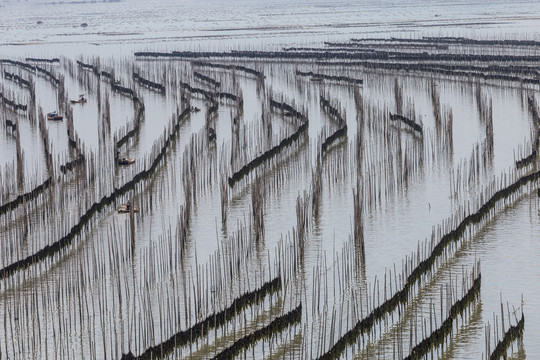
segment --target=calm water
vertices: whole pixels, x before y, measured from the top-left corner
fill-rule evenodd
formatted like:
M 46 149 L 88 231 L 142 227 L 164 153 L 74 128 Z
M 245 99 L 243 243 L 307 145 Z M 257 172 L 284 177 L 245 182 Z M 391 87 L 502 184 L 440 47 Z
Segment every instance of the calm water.
M 388 157 L 396 148 L 386 148 L 385 130 L 374 130 L 365 141 L 366 166 L 359 169 L 348 166 L 354 159 L 357 129 L 368 125 L 359 121 L 353 91 L 339 84 L 321 85 L 293 76 L 296 68 L 311 69 L 311 65 L 249 63 L 267 74 L 263 92 L 258 91 L 255 79 L 241 76 L 234 80 L 231 72 L 195 69 L 222 81 L 225 92 L 241 91 L 245 100 L 242 118 L 248 131 L 256 132 L 269 94 L 282 94 L 310 116 L 309 137 L 264 174 L 268 179 L 264 207 L 265 237 L 244 270 L 250 275 L 266 267 L 283 237 L 287 238 L 297 224 L 295 207 L 298 196 L 310 189 L 318 135 L 333 124 L 317 100 L 322 90 L 344 110 L 349 134 L 323 160 L 323 186 L 320 214 L 308 232 L 303 270 L 306 285 L 302 297 L 307 317 L 295 331 L 308 344 L 310 331 L 319 331 L 317 321 L 311 322 L 312 298 L 319 295 L 312 286 L 315 271 L 325 260 L 330 294 L 337 288 L 335 254 L 342 254 L 353 231 L 353 190 L 358 175 L 382 186 L 382 197 L 364 202 L 364 232 L 367 256 L 356 285 L 360 292 L 373 287 L 373 283 L 418 248 L 418 244 L 432 237 L 432 229 L 457 212 L 464 201 L 478 199 L 480 189 L 511 170 L 521 148 L 528 149 L 532 123 L 525 95 L 537 96 L 537 88 L 523 90 L 516 84 L 482 83 L 482 92 L 493 102 L 494 156 L 473 184 L 456 197 L 450 193 L 456 174 L 469 163 L 474 147 L 485 138 L 485 127 L 480 118 L 473 83 L 442 78 L 435 79 L 442 109 L 451 109 L 453 116 L 452 150 L 443 154 L 435 148 L 442 145 L 434 137 L 435 126 L 428 79 L 420 76 L 352 70 L 350 76 L 361 78 L 367 123 L 377 124 L 387 112 L 395 112 L 394 85 L 396 78 L 403 91 L 405 112 L 414 112 L 424 127 L 423 149 L 424 163 L 404 186 L 391 187 Z M 57 57 L 88 62 L 99 56 L 102 69 L 114 69 L 122 84 L 131 84 L 132 65 L 159 82 L 175 68 L 180 79 L 204 87 L 191 78 L 192 68 L 188 63 L 135 61 L 133 51 L 273 49 L 285 46 L 322 46 L 324 41 L 366 37 L 462 36 L 494 39 L 507 38 L 540 40 L 538 32 L 540 3 L 472 2 L 349 2 L 263 1 L 126 1 L 114 3 L 54 3 L 46 1 L 4 2 L 0 4 L 0 58 Z M 88 232 L 58 259 L 13 280 L 3 280 L 0 298 L 0 317 L 11 325 L 0 332 L 0 350 L 14 358 L 117 358 L 140 342 L 132 337 L 138 322 L 154 325 L 151 344 L 167 339 L 177 327 L 161 313 L 164 294 L 177 294 L 179 304 L 184 304 L 184 295 L 180 288 L 187 273 L 158 264 L 175 244 L 168 234 L 177 228 L 180 206 L 185 203 L 182 167 L 192 136 L 203 134 L 208 103 L 195 97 L 191 104 L 202 109 L 182 125 L 179 138 L 167 157 L 167 165 L 135 195 L 142 205 L 153 201 L 153 210 L 136 219 L 134 243 L 128 241 L 129 220 L 111 208 L 101 214 Z M 516 358 L 540 359 L 540 316 L 536 310 L 540 302 L 537 236 L 540 228 L 538 185 L 528 188 L 514 203 L 501 211 L 458 249 L 434 275 L 426 290 L 411 303 L 409 311 L 422 309 L 426 315 L 430 301 L 438 302 L 439 288 L 469 270 L 478 259 L 482 265 L 481 299 L 469 320 L 451 339 L 441 358 L 480 359 L 485 351 L 484 327 L 500 310 L 500 293 L 504 303 L 519 307 L 523 294 L 526 322 L 523 345 Z M 232 104 L 221 104 L 215 124 L 218 142 L 204 151 L 197 163 L 200 186 L 192 211 L 183 266 L 194 271 L 196 264 L 212 264 L 208 259 L 251 217 L 251 186 L 240 185 L 230 192 L 227 226 L 221 227 L 220 190 L 217 172 L 231 153 L 231 123 L 237 111 Z M 96 152 L 133 119 L 133 106 L 129 98 L 108 91 L 107 83 L 101 81 L 101 91 L 110 95 L 111 133 L 104 139 L 100 133 L 102 112 L 95 94 L 58 64 L 51 68 L 66 75 L 66 89 L 71 98 L 88 92 L 88 104 L 74 107 L 74 127 L 87 152 Z M 164 95 L 136 86 L 147 110 L 138 136 L 123 152 L 137 159 L 140 167 L 180 104 L 178 89 Z M 63 222 L 39 221 L 22 242 L 8 245 L 7 239 L 19 239 L 22 227 L 14 223 L 24 212 L 2 219 L 2 266 L 35 252 L 70 227 Z M 20 128 L 27 192 L 47 177 L 39 130 L 23 119 Z M 388 328 L 380 341 L 373 342 L 373 352 L 356 354 L 361 358 L 392 358 L 395 339 L 404 337 L 408 354 L 408 321 L 404 319 L 405 329 Z M 70 158 L 65 122 L 47 123 L 54 159 Z M 35 76 L 37 103 L 46 113 L 58 107 L 56 89 L 43 77 Z M 1 174 L 12 171 L 16 163 L 15 139 L 3 130 L 0 138 Z M 287 120 L 272 114 L 273 143 L 279 142 L 281 132 L 293 129 Z M 290 341 L 292 350 L 283 350 L 289 340 L 279 339 L 272 350 L 292 359 L 303 340 Z M 2 78 L 2 87 L 25 104 L 30 96 L 11 81 Z M 130 168 L 101 176 L 120 184 L 135 171 Z M 86 204 L 67 199 L 73 218 Z M 268 352 L 259 345 L 245 356 L 260 358 Z M 196 357 L 212 357 L 215 353 L 210 340 L 209 350 L 195 351 Z M 64 335 L 36 337 L 51 331 L 64 328 Z M 338 162 L 344 162 L 346 170 L 334 180 Z M 118 301 L 132 290 L 133 296 L 127 306 Z M 139 314 L 149 309 L 154 318 L 140 320 Z M 247 141 L 248 160 L 258 153 Z M 415 140 L 404 134 L 402 142 L 414 147 Z M 249 331 L 256 328 L 257 320 L 242 326 Z M 4 66 L 4 70 L 29 75 L 16 68 Z M 74 181 L 62 185 L 76 193 Z M 64 208 L 57 199 L 49 201 L 58 209 Z M 85 298 L 90 305 L 77 304 L 77 297 Z M 96 88 L 100 80 L 90 77 L 91 87 Z M 260 311 L 271 313 L 271 304 L 265 304 Z M 281 182 L 277 191 L 271 184 L 277 177 Z M 330 295 L 329 308 L 340 302 Z M 200 179 L 205 176 L 212 180 L 210 184 Z M 35 344 L 48 344 L 46 351 Z

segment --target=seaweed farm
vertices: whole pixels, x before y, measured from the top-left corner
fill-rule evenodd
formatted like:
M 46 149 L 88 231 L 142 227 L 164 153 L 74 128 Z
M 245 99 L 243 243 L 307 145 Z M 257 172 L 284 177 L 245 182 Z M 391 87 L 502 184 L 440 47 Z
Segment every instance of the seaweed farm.
M 540 75 L 540 41 L 515 37 L 421 36 L 349 35 L 344 30 L 339 37 L 301 43 L 284 38 L 282 45 L 262 46 L 251 33 L 245 44 L 231 42 L 219 46 L 204 38 L 198 46 L 172 42 L 165 46 L 152 46 L 139 39 L 115 53 L 102 49 L 77 51 L 77 40 L 63 51 L 51 40 L 49 51 L 40 45 L 0 45 L 0 351 L 0 359 L 520 359 L 540 357 L 540 279 L 538 234 L 540 230 Z

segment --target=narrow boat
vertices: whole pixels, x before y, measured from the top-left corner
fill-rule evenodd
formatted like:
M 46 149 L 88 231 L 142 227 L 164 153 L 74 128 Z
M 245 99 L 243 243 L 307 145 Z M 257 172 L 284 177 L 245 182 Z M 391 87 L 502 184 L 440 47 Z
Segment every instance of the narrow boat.
M 63 120 L 63 117 L 59 115 L 58 115 L 56 111 L 55 111 L 47 114 L 47 119 L 49 120 L 53 120 L 58 121 Z
M 118 213 L 130 213 L 131 211 L 131 204 L 129 203 L 121 205 L 118 209 Z M 137 205 L 133 205 L 133 212 L 139 212 L 139 208 Z
M 84 96 L 84 94 L 80 94 L 82 95 L 79 95 L 79 99 L 77 100 L 71 100 L 71 103 L 74 104 L 80 103 L 83 104 L 87 102 L 87 100 Z
M 118 159 L 118 164 L 121 165 L 126 165 L 133 164 L 135 162 L 135 158 L 124 158 L 126 157 Z
M 197 107 L 193 106 L 191 108 L 191 112 L 199 112 L 201 109 Z

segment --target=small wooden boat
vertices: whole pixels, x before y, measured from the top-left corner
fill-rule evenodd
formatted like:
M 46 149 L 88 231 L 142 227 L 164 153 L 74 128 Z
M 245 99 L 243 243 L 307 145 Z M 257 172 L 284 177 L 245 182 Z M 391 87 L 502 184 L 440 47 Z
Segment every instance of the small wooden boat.
M 201 109 L 197 107 L 192 106 L 191 108 L 191 112 L 199 112 Z
M 87 102 L 87 100 L 84 96 L 84 94 L 80 94 L 82 95 L 79 95 L 79 99 L 77 100 L 71 100 L 72 105 L 73 104 L 77 104 L 78 103 L 83 104 Z
M 55 111 L 47 114 L 47 119 L 49 120 L 53 120 L 58 121 L 63 120 L 63 117 L 59 115 L 58 115 L 56 111 Z
M 135 158 L 127 158 L 123 157 L 125 158 L 119 158 L 118 160 L 118 164 L 121 165 L 126 165 L 133 164 L 135 162 Z
M 118 213 L 130 213 L 131 211 L 131 204 L 129 203 L 121 205 L 118 209 Z M 139 208 L 137 205 L 133 205 L 133 212 L 139 212 Z

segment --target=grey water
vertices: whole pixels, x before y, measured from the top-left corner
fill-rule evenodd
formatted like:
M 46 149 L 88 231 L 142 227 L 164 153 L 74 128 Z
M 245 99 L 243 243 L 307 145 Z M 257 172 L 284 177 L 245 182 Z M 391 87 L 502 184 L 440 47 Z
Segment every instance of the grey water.
M 241 117 L 248 131 L 256 134 L 269 94 L 281 94 L 309 116 L 308 138 L 262 173 L 267 179 L 264 206 L 265 237 L 244 270 L 255 278 L 276 258 L 275 252 L 296 226 L 296 198 L 310 190 L 319 134 L 333 123 L 318 103 L 321 90 L 338 103 L 347 120 L 348 134 L 323 160 L 323 189 L 319 215 L 308 231 L 303 269 L 304 318 L 294 333 L 276 340 L 270 353 L 259 345 L 241 355 L 251 358 L 273 357 L 298 358 L 302 344 L 319 345 L 311 334 L 322 331 L 312 317 L 311 298 L 319 296 L 313 285 L 317 268 L 329 277 L 329 293 L 335 294 L 339 267 L 335 259 L 351 241 L 353 222 L 353 190 L 359 177 L 381 189 L 376 199 L 364 198 L 365 263 L 355 286 L 364 294 L 396 264 L 399 271 L 403 260 L 432 236 L 433 229 L 458 212 L 467 200 L 474 204 L 491 181 L 512 173 L 515 162 L 530 147 L 532 122 L 524 93 L 538 98 L 538 86 L 523 88 L 514 83 L 483 82 L 482 91 L 493 103 L 494 155 L 477 179 L 456 194 L 451 191 L 459 173 L 465 173 L 475 148 L 486 136 L 475 98 L 475 83 L 442 77 L 435 78 L 442 108 L 452 111 L 452 149 L 442 155 L 435 132 L 428 77 L 413 74 L 352 70 L 350 75 L 365 80 L 360 90 L 373 124 L 395 108 L 394 87 L 396 79 L 403 89 L 405 110 L 421 119 L 426 135 L 421 139 L 424 162 L 405 184 L 392 184 L 392 174 L 383 156 L 396 149 L 385 149 L 384 133 L 372 132 L 364 151 L 371 166 L 354 167 L 357 128 L 367 126 L 359 120 L 353 90 L 338 84 L 319 84 L 293 76 L 296 69 L 311 69 L 312 64 L 248 63 L 267 74 L 262 92 L 253 78 L 193 66 L 188 62 L 146 61 L 134 58 L 134 51 L 221 51 L 233 49 L 269 50 L 298 46 L 324 47 L 324 41 L 347 41 L 353 38 L 376 38 L 438 36 L 539 40 L 540 3 L 493 1 L 461 2 L 395 1 L 232 1 L 136 1 L 104 2 L 28 1 L 0 3 L 0 58 L 24 61 L 26 57 L 62 59 L 62 64 L 76 60 L 88 62 L 99 58 L 102 69 L 114 69 L 122 84 L 133 85 L 145 103 L 145 116 L 138 135 L 122 151 L 137 160 L 136 168 L 112 169 L 104 165 L 101 182 L 114 187 L 145 166 L 153 147 L 182 103 L 178 89 L 162 95 L 131 82 L 131 73 L 136 67 L 159 81 L 173 78 L 171 69 L 177 70 L 179 79 L 204 87 L 190 76 L 194 69 L 220 79 L 227 92 L 241 91 L 244 101 Z M 120 358 L 123 353 L 163 341 L 185 324 L 184 313 L 175 320 L 163 314 L 162 305 L 175 298 L 177 309 L 185 305 L 183 285 L 199 266 L 210 266 L 217 251 L 222 251 L 238 229 L 249 225 L 252 187 L 242 184 L 230 192 L 227 222 L 221 225 L 219 174 L 215 172 L 227 164 L 232 140 L 231 124 L 237 111 L 232 104 L 220 104 L 215 124 L 218 141 L 200 154 L 196 201 L 193 205 L 184 259 L 169 267 L 163 260 L 176 245 L 174 233 L 179 225 L 180 207 L 186 202 L 182 176 L 185 149 L 204 135 L 207 102 L 194 97 L 190 103 L 202 109 L 181 125 L 179 138 L 167 156 L 166 165 L 146 184 L 132 194 L 145 207 L 154 206 L 136 217 L 134 241 L 130 241 L 130 219 L 108 207 L 76 242 L 56 258 L 0 281 L 1 353 L 10 358 Z M 449 338 L 446 350 L 433 353 L 433 358 L 478 359 L 485 356 L 485 325 L 500 314 L 500 298 L 511 306 L 522 306 L 526 321 L 523 343 L 514 347 L 514 358 L 540 358 L 539 333 L 540 277 L 538 235 L 540 229 L 539 202 L 535 183 L 478 229 L 439 269 L 423 295 L 413 300 L 414 308 L 426 310 L 439 295 L 439 288 L 480 261 L 482 272 L 481 298 L 467 323 Z M 31 254 L 66 232 L 89 201 L 77 199 L 77 182 L 64 181 L 61 186 L 71 197 L 42 200 L 57 210 L 41 221 L 38 214 L 26 237 L 20 221 L 27 214 L 21 209 L 1 217 L 1 267 Z M 51 65 L 55 72 L 65 74 L 65 87 L 71 99 L 98 86 L 110 99 L 111 136 L 101 136 L 101 110 L 96 93 L 88 93 L 88 104 L 73 104 L 74 129 L 88 153 L 112 152 L 113 135 L 128 127 L 134 113 L 130 98 L 108 91 L 107 83 L 88 75 L 90 86 L 69 75 L 63 65 Z M 25 176 L 24 192 L 48 178 L 39 129 L 23 116 L 9 113 L 1 118 L 19 117 Z M 356 351 L 357 358 L 395 358 L 394 343 L 409 333 L 388 325 L 378 339 L 373 339 L 373 352 Z M 69 150 L 65 122 L 47 122 L 56 166 L 74 155 Z M 2 124 L 0 174 L 12 173 L 16 163 L 15 139 Z M 55 88 L 43 77 L 35 76 L 37 106 L 48 112 L 59 107 Z M 223 345 L 212 346 L 213 337 L 197 351 L 184 349 L 171 357 L 190 356 L 210 359 Z M 27 104 L 29 93 L 3 77 L 0 83 L 4 92 Z M 272 114 L 273 142 L 293 127 L 278 114 Z M 259 152 L 254 134 L 244 147 L 249 159 Z M 238 320 L 247 333 L 257 328 L 257 321 Z M 28 77 L 28 72 L 3 64 L 0 68 Z M 400 141 L 412 147 L 419 144 L 406 133 Z M 272 305 L 265 302 L 260 312 L 272 313 Z M 1 203 L 16 198 L 16 188 Z M 340 302 L 330 295 L 329 309 Z M 335 168 L 341 161 L 344 169 L 340 174 Z M 248 274 L 236 280 L 244 285 Z M 59 219 L 68 212 L 72 220 Z M 153 318 L 140 317 L 147 310 Z M 232 289 L 229 299 L 240 294 Z

